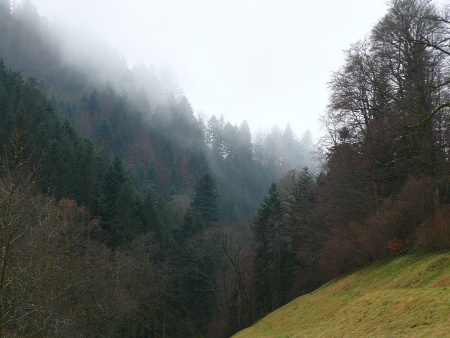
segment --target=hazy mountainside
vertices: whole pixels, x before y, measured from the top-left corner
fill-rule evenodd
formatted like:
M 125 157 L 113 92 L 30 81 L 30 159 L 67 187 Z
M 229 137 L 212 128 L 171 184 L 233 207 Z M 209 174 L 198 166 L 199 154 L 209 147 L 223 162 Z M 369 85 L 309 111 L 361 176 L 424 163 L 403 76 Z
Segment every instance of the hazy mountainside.
M 78 132 L 100 146 L 104 146 L 110 154 L 119 156 L 134 173 L 138 183 L 152 184 L 159 194 L 165 198 L 188 191 L 193 188 L 195 182 L 203 173 L 212 170 L 218 182 L 222 197 L 222 216 L 234 219 L 249 219 L 264 196 L 266 187 L 286 170 L 310 165 L 309 154 L 313 142 L 307 138 L 301 144 L 288 128 L 284 134 L 285 143 L 281 144 L 282 132 L 278 128 L 263 138 L 262 150 L 256 159 L 253 155 L 255 148 L 247 125 L 235 126 L 213 116 L 210 121 L 203 121 L 194 116 L 191 106 L 174 80 L 174 76 L 166 66 L 158 72 L 141 64 L 129 69 L 121 58 L 100 42 L 88 36 L 78 36 L 73 33 L 63 34 L 65 30 L 40 18 L 30 1 L 10 13 L 8 1 L 3 1 L 0 40 L 0 55 L 6 66 L 19 71 L 26 77 L 33 76 L 43 83 L 58 116 L 69 121 Z M 296 159 L 287 161 L 290 153 L 296 153 Z M 283 165 L 276 163 L 281 158 L 285 159 Z
M 73 46 L 74 37 L 39 17 L 29 0 L 18 7 L 5 0 L 0 0 L 0 205 L 0 336 L 20 336 L 195 337 L 228 337 L 295 298 L 309 292 L 336 277 L 377 260 L 417 252 L 442 252 L 450 250 L 450 148 L 449 13 L 426 0 L 391 0 L 389 11 L 374 27 L 369 37 L 349 47 L 343 67 L 333 74 L 330 83 L 330 104 L 322 119 L 327 131 L 316 154 L 323 157 L 320 173 L 303 166 L 310 163 L 311 135 L 297 139 L 289 125 L 282 129 L 275 127 L 263 134 L 252 135 L 246 122 L 236 126 L 214 115 L 204 120 L 196 116 L 167 66 L 158 72 L 141 64 L 129 70 L 121 58 L 87 36 L 78 36 L 78 49 Z M 416 283 L 427 283 L 426 274 L 421 274 Z
M 450 254 L 422 255 L 406 256 L 387 261 L 372 264 L 358 271 L 332 281 L 313 292 L 298 298 L 270 314 L 254 325 L 233 336 L 237 338 L 252 337 L 395 337 L 446 337 L 450 331 Z
M 67 44 L 52 25 L 39 18 L 30 1 L 12 9 L 8 1 L 0 1 L 0 104 L 1 160 L 0 203 L 2 215 L 0 298 L 0 336 L 8 336 L 15 332 L 21 335 L 70 336 L 78 335 L 111 336 L 192 336 L 218 334 L 225 336 L 251 322 L 231 314 L 235 308 L 249 308 L 250 293 L 246 297 L 246 304 L 236 295 L 249 287 L 246 272 L 251 263 L 251 235 L 247 221 L 252 217 L 269 184 L 290 168 L 306 164 L 310 137 L 299 142 L 288 127 L 283 131 L 276 127 L 254 143 L 247 123 L 237 126 L 212 116 L 207 122 L 197 118 L 167 69 L 157 73 L 144 66 L 129 69 L 113 54 L 91 55 L 88 59 L 81 53 L 67 57 Z

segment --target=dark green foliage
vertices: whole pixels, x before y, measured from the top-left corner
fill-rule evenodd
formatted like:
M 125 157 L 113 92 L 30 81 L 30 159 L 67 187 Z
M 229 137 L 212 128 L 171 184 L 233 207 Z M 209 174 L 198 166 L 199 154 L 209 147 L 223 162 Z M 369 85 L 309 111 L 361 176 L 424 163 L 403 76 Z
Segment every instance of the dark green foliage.
M 114 213 L 116 205 L 116 200 L 118 196 L 120 190 L 122 186 L 126 180 L 126 175 L 124 166 L 122 161 L 117 155 L 113 161 L 110 165 L 108 170 L 105 176 L 104 188 L 105 194 L 105 219 L 111 218 Z
M 191 207 L 199 211 L 202 221 L 204 221 L 207 226 L 219 220 L 218 213 L 219 201 L 217 191 L 216 184 L 213 178 L 208 174 L 204 174 L 198 181 L 195 188 L 195 191 Z
M 287 192 L 289 196 L 286 202 L 287 206 L 289 209 L 289 214 L 292 224 L 297 227 L 306 226 L 310 226 L 311 218 L 312 206 L 316 198 L 316 186 L 314 177 L 308 168 L 306 167 L 299 173 L 294 175 L 293 182 L 289 182 L 294 186 L 289 187 Z
M 187 211 L 183 222 L 182 233 L 183 237 L 187 237 L 195 234 L 200 233 L 206 228 L 205 222 L 202 217 L 200 210 L 196 208 L 192 207 L 190 207 Z
M 62 202 L 61 211 L 74 213 L 74 231 L 82 214 L 84 224 L 92 222 L 93 228 L 76 239 L 78 251 L 60 250 L 51 258 L 64 259 L 69 252 L 72 264 L 67 273 L 79 275 L 80 285 L 67 290 L 71 297 L 61 294 L 62 305 L 53 313 L 73 312 L 72 317 L 60 323 L 76 323 L 67 336 L 85 335 L 112 336 L 221 336 L 215 326 L 225 328 L 227 319 L 242 316 L 227 314 L 225 309 L 233 309 L 227 302 L 231 301 L 243 308 L 250 309 L 252 304 L 244 304 L 238 293 L 250 289 L 252 253 L 246 242 L 246 256 L 228 257 L 221 243 L 226 243 L 219 230 L 227 227 L 230 220 L 249 220 L 264 196 L 266 186 L 280 176 L 280 170 L 255 157 L 255 149 L 248 125 L 244 122 L 239 126 L 214 118 L 205 126 L 173 83 L 162 83 L 157 74 L 137 68 L 131 71 L 120 65 L 108 85 L 98 80 L 107 74 L 77 59 L 74 67 L 60 59 L 60 44 L 49 34 L 53 26 L 41 22 L 36 12 L 30 7 L 10 13 L 9 8 L 0 6 L 0 59 L 0 91 L 1 125 L 5 139 L 14 130 L 23 126 L 33 150 L 34 165 L 38 165 L 40 190 Z M 265 301 L 265 310 L 285 301 L 289 279 L 291 245 L 277 226 L 275 207 L 261 222 L 275 230 L 269 240 L 275 240 L 275 245 L 265 243 L 272 251 L 267 258 L 270 266 L 259 271 L 279 271 L 281 276 L 270 284 L 272 301 Z M 244 261 L 249 268 L 224 267 L 224 258 L 226 262 Z M 237 274 L 240 278 L 220 280 L 227 269 Z M 68 246 L 74 239 L 63 232 L 58 239 Z M 70 216 L 56 216 L 55 224 L 65 226 Z M 7 70 L 9 66 L 37 79 L 23 79 L 21 74 Z M 285 132 L 286 144 L 294 139 L 294 135 Z M 45 84 L 51 103 L 47 99 L 41 81 Z M 271 155 L 279 159 L 282 155 L 272 151 Z M 105 63 L 121 64 L 112 59 Z M 93 68 L 97 78 L 90 77 Z M 248 292 L 244 302 L 249 302 L 250 297 Z M 192 190 L 192 200 L 189 205 L 189 194 Z M 235 328 L 246 324 L 239 321 Z
M 208 174 L 204 174 L 196 183 L 195 189 L 191 205 L 187 211 L 184 219 L 182 231 L 185 237 L 200 233 L 205 229 L 219 220 L 218 212 L 219 208 L 219 203 L 218 196 L 214 179 Z
M 269 189 L 269 196 L 265 198 L 264 202 L 258 210 L 257 214 L 254 220 L 253 232 L 255 243 L 255 252 L 254 265 L 255 281 L 254 286 L 258 314 L 263 315 L 272 311 L 286 302 L 290 287 L 291 273 L 291 264 L 290 239 L 284 234 L 284 206 L 276 184 L 272 184 Z
M 142 224 L 138 217 L 137 218 L 139 207 L 139 201 L 134 191 L 129 182 L 124 182 L 117 193 L 114 205 L 114 212 L 110 221 L 109 228 L 111 235 L 111 242 L 113 246 L 121 246 L 125 244 L 131 243 L 134 238 L 142 231 Z
M 141 226 L 138 217 L 138 210 L 139 202 L 135 193 L 127 179 L 125 168 L 121 159 L 116 156 L 110 165 L 104 179 L 104 203 L 101 214 L 103 226 L 109 235 L 112 246 L 119 246 L 130 242 L 139 231 Z
M 168 248 L 172 243 L 172 235 L 170 230 L 167 226 L 165 220 L 163 216 L 166 208 L 163 201 L 159 198 L 156 198 L 153 189 L 149 188 L 140 206 L 141 211 L 140 212 L 143 225 L 144 232 L 150 232 L 154 234 L 155 238 L 160 244 L 162 248 Z
M 264 202 L 258 210 L 257 215 L 254 222 L 256 226 L 262 226 L 262 230 L 268 227 L 276 228 L 282 221 L 283 205 L 279 195 L 278 186 L 274 183 L 272 183 L 268 191 L 269 196 L 264 199 Z

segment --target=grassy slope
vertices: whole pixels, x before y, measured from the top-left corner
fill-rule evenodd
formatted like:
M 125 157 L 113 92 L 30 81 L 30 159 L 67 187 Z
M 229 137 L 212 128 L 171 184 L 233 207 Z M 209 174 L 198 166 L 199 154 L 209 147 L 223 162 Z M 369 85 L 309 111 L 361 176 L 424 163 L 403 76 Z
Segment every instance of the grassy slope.
M 416 255 L 404 256 L 388 262 L 376 263 L 349 275 L 330 282 L 312 293 L 298 298 L 270 314 L 254 325 L 238 333 L 234 337 L 342 337 L 450 337 L 450 253 L 422 256 Z

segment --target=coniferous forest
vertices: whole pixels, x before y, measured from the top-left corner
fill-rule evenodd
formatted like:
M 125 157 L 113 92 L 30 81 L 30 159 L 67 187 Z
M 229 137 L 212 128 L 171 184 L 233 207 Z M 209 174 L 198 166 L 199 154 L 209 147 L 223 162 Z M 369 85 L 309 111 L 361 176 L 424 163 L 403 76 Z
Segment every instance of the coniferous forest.
M 374 260 L 416 252 L 450 250 L 450 109 L 450 13 L 425 0 L 392 0 L 386 16 L 380 19 L 366 38 L 348 47 L 344 65 L 330 76 L 328 109 L 321 117 L 327 134 L 314 146 L 309 132 L 298 138 L 289 125 L 252 136 L 248 122 L 236 125 L 214 115 L 207 119 L 199 118 L 167 68 L 156 70 L 143 64 L 129 68 L 121 58 L 97 41 L 87 41 L 104 52 L 100 56 L 72 53 L 59 28 L 40 17 L 28 0 L 19 6 L 0 0 L 0 336 L 91 337 L 228 337 L 298 296 L 311 291 L 333 278 Z

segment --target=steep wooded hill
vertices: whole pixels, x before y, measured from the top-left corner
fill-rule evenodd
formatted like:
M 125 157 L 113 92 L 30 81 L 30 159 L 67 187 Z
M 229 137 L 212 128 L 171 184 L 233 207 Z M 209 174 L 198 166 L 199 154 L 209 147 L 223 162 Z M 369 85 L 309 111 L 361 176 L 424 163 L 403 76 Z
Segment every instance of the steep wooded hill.
M 222 118 L 212 117 L 209 121 L 199 119 L 168 68 L 164 67 L 158 71 L 144 65 L 137 65 L 130 69 L 121 57 L 104 43 L 89 36 L 77 36 L 39 16 L 32 3 L 28 1 L 11 11 L 8 0 L 0 2 L 0 56 L 6 67 L 20 72 L 25 77 L 33 77 L 42 84 L 55 112 L 62 120 L 66 119 L 79 134 L 89 139 L 104 150 L 110 157 L 119 156 L 133 173 L 137 185 L 146 186 L 151 185 L 156 192 L 166 200 L 179 195 L 189 196 L 198 178 L 208 171 L 216 179 L 221 199 L 220 213 L 223 218 L 237 220 L 249 219 L 263 198 L 267 186 L 289 169 L 300 168 L 309 163 L 310 138 L 298 141 L 288 126 L 285 131 L 275 127 L 259 145 L 253 144 L 248 123 L 244 122 L 239 126 L 230 124 Z
M 327 131 L 316 154 L 323 159 L 320 174 L 305 168 L 310 141 L 308 135 L 298 140 L 289 125 L 255 137 L 246 122 L 236 126 L 214 115 L 205 121 L 197 116 L 167 68 L 157 71 L 142 65 L 129 69 L 122 59 L 87 34 L 75 48 L 70 34 L 39 17 L 30 0 L 17 7 L 7 0 L 0 0 L 0 195 L 0 245 L 0 334 L 16 332 L 22 336 L 38 336 L 228 337 L 300 295 L 308 293 L 332 279 L 375 261 L 412 253 L 449 251 L 450 245 L 450 113 L 449 49 L 450 13 L 429 0 L 391 0 L 389 12 L 374 26 L 368 37 L 348 48 L 344 65 L 330 77 L 330 102 L 322 120 Z M 417 283 L 427 282 L 426 274 L 417 278 Z M 324 301 L 320 311 L 328 311 Z
M 187 99 L 169 77 L 143 66 L 128 69 L 118 56 L 106 52 L 95 54 L 103 45 L 82 49 L 93 53 L 88 56 L 76 52 L 68 57 L 71 39 L 39 16 L 29 0 L 19 7 L 11 6 L 9 1 L 0 0 L 0 195 L 1 225 L 0 336 L 21 335 L 68 336 L 84 335 L 103 336 L 227 336 L 244 325 L 242 319 L 230 315 L 232 308 L 251 307 L 236 296 L 248 281 L 244 269 L 235 267 L 251 265 L 251 236 L 248 223 L 265 193 L 267 186 L 292 166 L 305 164 L 307 147 L 293 135 L 292 130 L 275 128 L 254 144 L 248 124 L 233 125 L 213 115 L 207 122 L 196 117 Z

